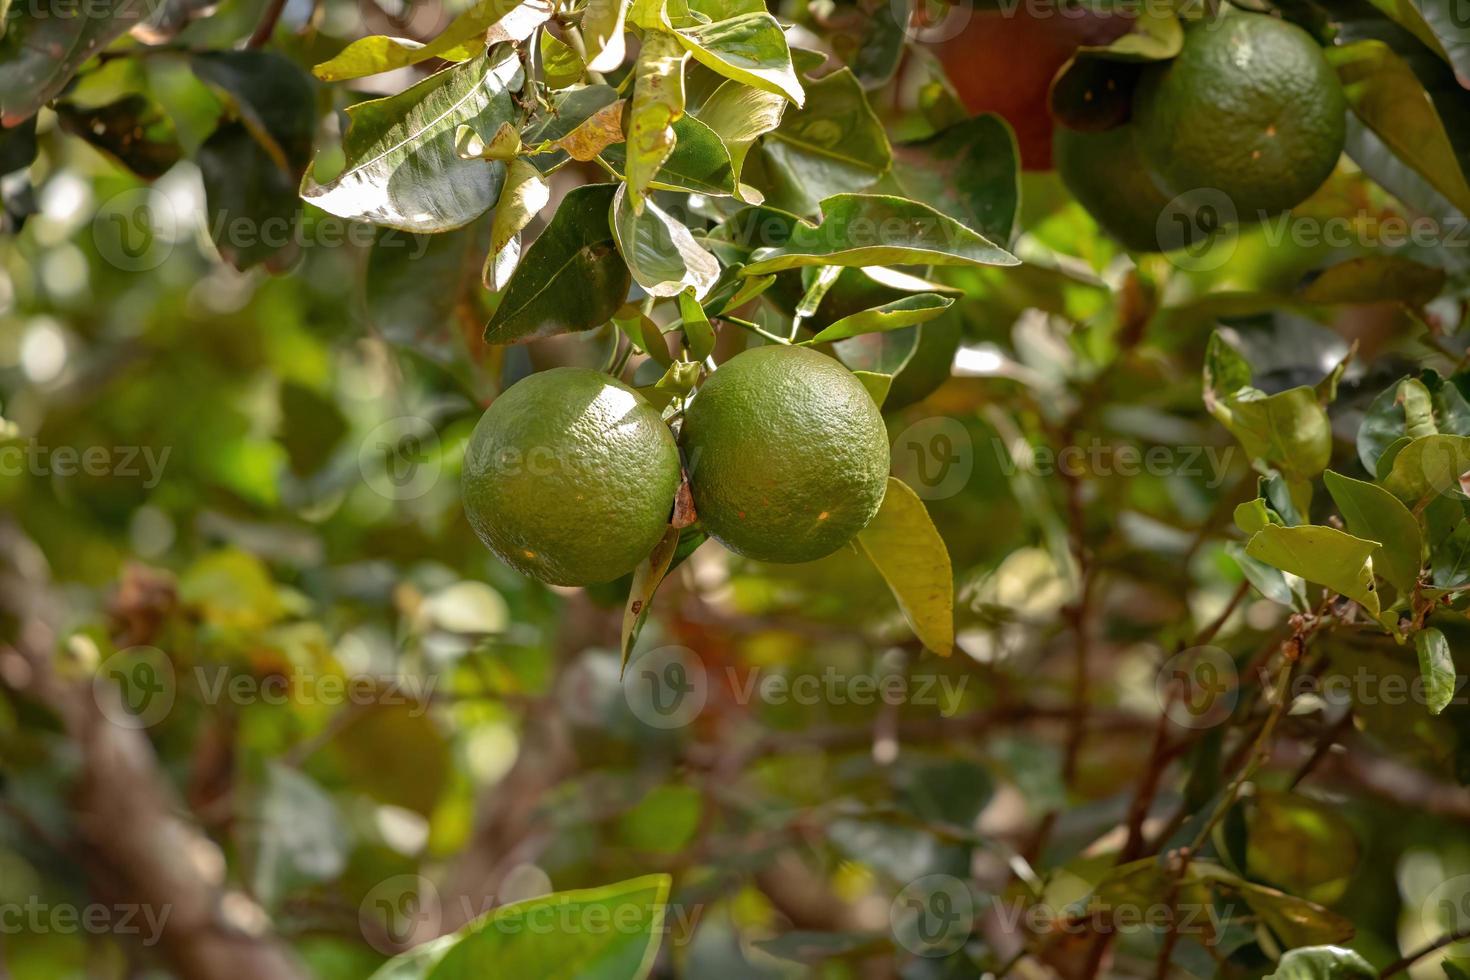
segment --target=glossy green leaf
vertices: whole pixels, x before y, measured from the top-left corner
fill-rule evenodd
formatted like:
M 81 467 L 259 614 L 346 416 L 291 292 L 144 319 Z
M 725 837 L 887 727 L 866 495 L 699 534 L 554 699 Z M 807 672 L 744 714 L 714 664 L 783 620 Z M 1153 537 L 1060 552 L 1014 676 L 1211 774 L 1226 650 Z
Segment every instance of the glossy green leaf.
M 686 289 L 679 294 L 678 300 L 683 330 L 690 357 L 697 362 L 701 362 L 712 353 L 715 343 L 715 337 L 713 329 L 693 287 Z
M 948 656 L 954 647 L 954 584 L 949 554 L 922 501 L 905 483 L 890 476 L 884 500 L 877 515 L 857 537 L 857 545 L 884 577 L 915 634 L 926 647 L 943 656 Z
M 1426 628 L 1416 633 L 1414 637 L 1426 702 L 1430 714 L 1439 715 L 1454 699 L 1458 685 L 1457 671 L 1446 639 L 1441 631 L 1435 628 Z
M 952 219 L 922 204 L 888 196 L 845 194 L 823 200 L 820 224 L 797 222 L 788 241 L 777 247 L 757 249 L 741 273 L 750 276 L 815 265 L 865 266 L 880 265 L 1015 265 L 1020 262 L 1012 254 Z
M 550 187 L 534 164 L 522 157 L 510 162 L 502 192 L 494 212 L 490 248 L 485 263 L 482 278 L 486 288 L 496 292 L 505 288 L 519 263 L 522 251 L 521 232 L 550 201 Z
M 1454 435 L 1436 434 L 1413 439 L 1394 456 L 1390 469 L 1381 482 L 1387 490 L 1406 504 L 1411 510 L 1418 511 L 1436 497 L 1441 496 L 1457 499 L 1466 498 L 1460 477 L 1470 472 L 1470 437 Z
M 511 93 L 520 86 L 522 75 L 519 59 L 513 54 L 492 63 L 488 55 L 433 75 L 397 95 L 358 104 L 346 110 L 352 123 L 342 141 L 347 164 L 339 175 L 322 185 L 309 173 L 302 186 L 302 197 L 336 216 L 417 232 L 437 232 L 463 226 L 488 210 L 497 200 L 506 169 L 503 163 L 461 159 L 456 152 L 455 135 L 460 126 L 469 126 L 488 142 L 503 123 L 514 120 L 517 112 Z
M 1325 484 L 1345 521 L 1349 532 L 1360 538 L 1382 542 L 1382 547 L 1373 554 L 1375 571 L 1402 593 L 1412 592 L 1417 582 L 1422 561 L 1423 541 L 1419 526 L 1413 515 L 1398 498 L 1375 484 L 1349 478 L 1329 470 L 1324 473 Z
M 1409 65 L 1380 40 L 1364 40 L 1325 49 L 1326 55 L 1335 68 L 1353 111 L 1408 167 L 1415 171 L 1463 213 L 1470 213 L 1470 188 L 1440 116 Z
M 721 196 L 734 195 L 737 191 L 730 153 L 715 132 L 695 117 L 684 115 L 673 123 L 675 143 L 672 151 L 649 184 L 650 188 Z M 620 171 L 626 166 L 627 144 L 608 146 L 602 155 L 605 162 Z
M 952 217 L 992 241 L 1004 244 L 1010 241 L 1020 201 L 1020 167 L 1014 132 L 999 115 L 985 114 L 966 120 L 920 142 L 896 144 L 893 148 L 893 178 L 903 194 Z
M 522 140 L 533 162 L 546 174 L 570 159 L 589 161 L 624 139 L 622 120 L 625 103 L 609 85 L 591 85 L 556 94 L 549 113 L 522 132 Z
M 539 46 L 544 80 L 549 87 L 557 90 L 564 89 L 576 84 L 582 80 L 586 71 L 586 66 L 575 50 L 548 31 L 541 32 Z
M 1235 525 L 1248 536 L 1253 535 L 1271 523 L 1271 512 L 1265 501 L 1259 497 L 1235 506 L 1233 517 Z
M 485 341 L 494 344 L 517 343 L 536 338 L 596 328 L 608 322 L 626 300 L 632 277 L 615 243 L 608 216 L 618 185 L 594 184 L 574 188 L 563 199 L 550 223 L 524 254 L 485 330 Z
M 876 406 L 882 407 L 892 386 L 893 380 L 892 375 L 859 370 L 854 370 L 853 374 L 861 382 Z
M 1267 975 L 1266 980 L 1376 980 L 1377 972 L 1360 954 L 1353 950 L 1335 946 L 1310 946 L 1288 950 L 1277 963 L 1275 971 Z
M 626 178 L 634 211 L 641 211 L 644 194 L 674 149 L 677 136 L 673 124 L 685 111 L 684 66 L 689 56 L 673 34 L 653 30 L 645 36 L 635 69 L 635 78 L 628 134 Z
M 331 82 L 358 78 L 413 65 L 435 57 L 458 61 L 457 48 L 471 54 L 484 51 L 487 32 L 495 28 L 495 42 L 524 41 L 550 18 L 554 8 L 547 0 L 478 0 L 474 5 L 460 14 L 437 36 L 425 43 L 377 35 L 359 38 L 334 57 L 313 67 L 313 72 L 320 79 Z
M 1234 435 L 1250 456 L 1280 470 L 1290 480 L 1299 484 L 1311 479 L 1324 470 L 1331 458 L 1332 438 L 1330 422 L 1314 388 L 1302 386 L 1268 396 L 1251 386 L 1250 370 L 1241 357 L 1216 333 L 1211 339 L 1205 365 L 1204 399 L 1207 410 Z
M 891 377 L 896 376 L 907 364 L 918 346 L 919 334 L 917 330 L 902 330 L 897 332 L 863 335 L 836 342 L 832 350 L 843 363 L 855 372 L 861 371 Z
M 1272 524 L 1261 529 L 1247 543 L 1246 554 L 1271 566 L 1328 588 L 1359 603 L 1376 618 L 1380 611 L 1379 598 L 1374 586 L 1372 555 L 1381 543 L 1362 539 L 1331 527 L 1306 525 L 1285 527 Z
M 1225 547 L 1226 553 L 1237 563 L 1247 580 L 1264 597 L 1283 606 L 1302 612 L 1309 610 L 1304 581 L 1300 576 L 1287 573 L 1248 555 L 1243 544 L 1231 540 Z
M 1395 382 L 1375 397 L 1367 408 L 1357 436 L 1358 455 L 1365 468 L 1375 474 L 1390 445 L 1409 436 L 1411 427 L 1415 437 L 1439 432 L 1456 435 L 1470 435 L 1470 406 L 1454 384 L 1447 382 L 1430 370 L 1415 378 L 1407 377 Z M 1428 418 L 1423 407 L 1426 396 L 1428 400 Z
M 759 138 L 779 126 L 788 103 L 784 96 L 731 81 L 725 81 L 704 102 L 695 114 L 721 141 L 730 157 L 733 182 L 738 186 L 748 152 Z
M 147 5 L 140 0 L 100 0 L 81 9 L 62 0 L 38 0 L 38 8 L 7 10 L 6 27 L 0 39 L 0 127 L 12 127 L 35 114 L 39 108 L 60 94 L 83 64 L 141 20 L 147 14 Z
M 695 240 L 687 227 L 651 201 L 646 202 L 641 214 L 635 213 L 628 184 L 619 184 L 613 201 L 611 219 L 615 239 L 633 277 L 648 294 L 657 297 L 673 297 L 691 287 L 699 297 L 708 292 L 720 277 L 719 261 Z
M 784 32 L 771 14 L 762 11 L 743 14 L 730 18 L 679 30 L 676 35 L 693 57 L 715 72 L 737 82 L 784 96 L 798 106 L 804 103 L 804 92 L 794 69 Z
M 1372 255 L 1353 258 L 1329 267 L 1298 291 L 1299 298 L 1311 303 L 1356 304 L 1398 301 L 1420 308 L 1436 297 L 1444 287 L 1447 276 L 1443 269 L 1427 266 L 1404 257 L 1395 255 Z
M 903 298 L 881 306 L 845 317 L 824 328 L 805 344 L 814 344 L 835 341 L 863 334 L 896 330 L 926 322 L 940 315 L 953 304 L 954 300 L 933 294 L 923 293 Z
M 813 214 L 824 199 L 833 195 L 868 190 L 890 169 L 893 155 L 884 127 L 869 104 L 861 85 L 848 69 L 842 69 L 808 84 L 806 105 L 799 109 L 787 108 L 778 127 L 761 142 L 761 158 L 764 174 L 756 183 L 771 201 L 798 214 Z

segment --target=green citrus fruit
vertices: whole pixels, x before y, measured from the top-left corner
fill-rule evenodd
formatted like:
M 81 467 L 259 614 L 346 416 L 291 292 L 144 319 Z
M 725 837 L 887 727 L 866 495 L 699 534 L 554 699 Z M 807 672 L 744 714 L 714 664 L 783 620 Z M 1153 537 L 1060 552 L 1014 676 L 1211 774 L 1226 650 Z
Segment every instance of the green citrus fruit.
M 835 551 L 868 525 L 883 500 L 889 466 L 889 447 L 881 415 L 860 381 L 837 361 L 807 348 L 768 345 L 748 350 L 727 361 L 701 386 L 685 414 L 682 436 L 695 508 L 705 529 L 730 550 L 753 559 L 789 563 L 815 560 Z
M 587 585 L 611 580 L 634 569 L 656 545 L 665 531 L 682 475 L 677 444 L 658 412 L 631 388 L 601 372 L 567 366 L 533 374 L 512 386 L 492 403 L 475 428 L 465 455 L 461 490 L 467 516 L 483 543 L 509 566 L 552 585 Z
M 1241 222 L 1293 208 L 1312 194 L 1332 172 L 1344 147 L 1346 101 L 1335 74 L 1315 40 L 1304 29 L 1267 15 L 1235 12 L 1189 27 L 1181 53 L 1172 61 L 1147 67 L 1134 94 L 1133 114 L 1141 156 L 1165 192 L 1175 195 L 1213 190 L 1227 196 Z
M 1103 229 L 1131 252 L 1162 251 L 1188 244 L 1175 223 L 1164 217 L 1170 200 L 1149 174 L 1138 153 L 1134 126 L 1126 124 L 1101 132 L 1082 132 L 1059 125 L 1055 131 L 1053 155 L 1058 173 L 1066 187 Z

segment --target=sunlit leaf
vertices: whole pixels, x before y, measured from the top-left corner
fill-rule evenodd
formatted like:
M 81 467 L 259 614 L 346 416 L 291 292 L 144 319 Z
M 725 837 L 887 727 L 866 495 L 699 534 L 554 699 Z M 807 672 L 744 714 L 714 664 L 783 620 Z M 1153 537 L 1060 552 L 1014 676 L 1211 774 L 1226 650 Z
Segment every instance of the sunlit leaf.
M 857 538 L 858 547 L 872 561 L 889 585 L 911 628 L 928 649 L 947 657 L 952 652 L 954 644 L 954 583 L 949 554 L 922 501 L 905 483 L 890 476 L 886 495 L 878 513 Z

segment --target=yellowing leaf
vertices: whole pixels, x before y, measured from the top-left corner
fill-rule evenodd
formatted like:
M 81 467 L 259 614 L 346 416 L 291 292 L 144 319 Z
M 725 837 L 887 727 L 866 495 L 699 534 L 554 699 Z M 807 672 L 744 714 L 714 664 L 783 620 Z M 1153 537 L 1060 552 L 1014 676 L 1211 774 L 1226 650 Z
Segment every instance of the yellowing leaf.
M 890 476 L 884 500 L 877 515 L 857 537 L 858 547 L 873 563 L 888 584 L 912 629 L 925 646 L 943 656 L 948 656 L 954 647 L 953 576 L 949 554 L 922 501 L 912 489 L 896 478 Z

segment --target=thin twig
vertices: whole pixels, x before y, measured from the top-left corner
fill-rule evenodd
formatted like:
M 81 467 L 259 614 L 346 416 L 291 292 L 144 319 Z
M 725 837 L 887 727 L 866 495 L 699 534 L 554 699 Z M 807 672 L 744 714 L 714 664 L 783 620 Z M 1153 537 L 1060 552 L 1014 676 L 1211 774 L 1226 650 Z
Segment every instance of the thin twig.
M 1386 967 L 1378 974 L 1379 980 L 1390 977 L 1407 970 L 1416 962 L 1444 947 L 1465 939 L 1470 938 L 1470 926 L 1466 926 L 1442 936 L 1430 943 L 1414 951 Z
M 263 47 L 271 38 L 285 6 L 285 0 L 269 0 L 267 7 L 255 29 L 246 43 L 247 49 L 257 49 Z

